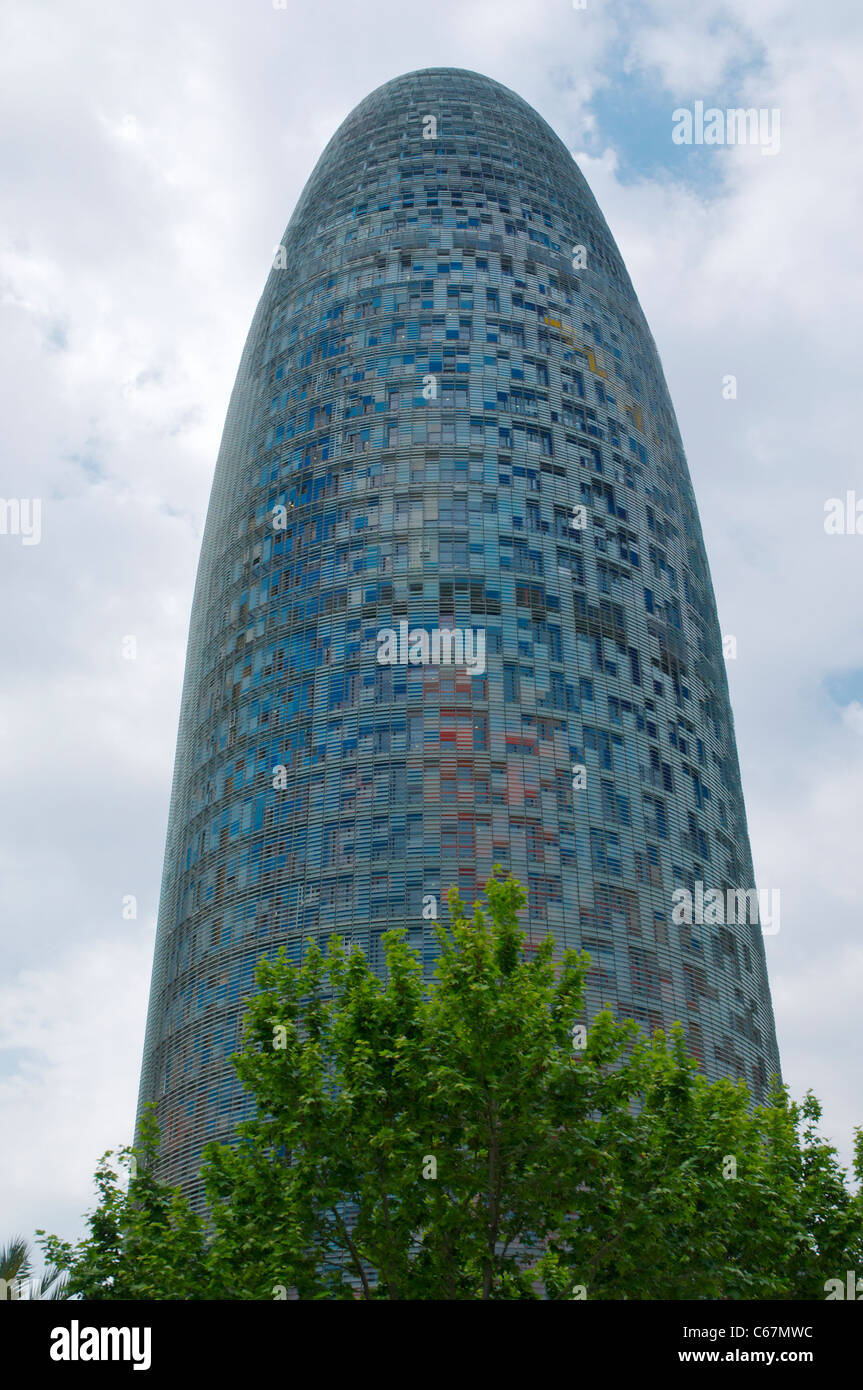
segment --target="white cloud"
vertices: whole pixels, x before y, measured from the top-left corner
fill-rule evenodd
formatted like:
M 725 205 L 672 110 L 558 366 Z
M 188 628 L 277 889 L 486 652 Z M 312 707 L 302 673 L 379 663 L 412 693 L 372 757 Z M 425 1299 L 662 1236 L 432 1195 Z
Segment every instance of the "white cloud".
M 416 12 L 393 0 L 364 7 L 238 7 L 224 1 L 101 7 L 71 0 L 46 21 L 41 7 L 6 9 L 0 55 L 0 120 L 11 133 L 4 150 L 0 259 L 0 364 L 7 403 L 0 494 L 44 498 L 44 539 L 37 548 L 3 543 L 2 560 L 15 601 L 2 609 L 5 670 L 0 715 L 5 794 L 0 809 L 0 860 L 5 870 L 3 1034 L 21 1064 L 0 1081 L 0 1124 L 16 1138 L 11 1182 L 3 1172 L 1 1228 L 76 1230 L 99 1152 L 128 1138 L 135 1099 L 189 605 L 210 478 L 239 353 L 276 244 L 323 145 L 354 104 L 385 79 L 421 66 L 454 65 L 485 71 L 526 97 L 574 150 L 597 139 L 580 163 L 617 238 L 660 350 L 691 463 L 723 624 L 740 645 L 729 672 L 759 882 L 782 889 L 782 933 L 767 943 L 786 1075 L 794 1087 L 822 1089 L 829 1127 L 848 1150 L 863 1066 L 848 1042 L 860 980 L 856 869 L 863 774 L 860 701 L 838 708 L 824 693 L 828 676 L 863 668 L 858 601 L 863 538 L 824 536 L 823 500 L 863 486 L 858 455 L 858 366 L 861 97 L 859 8 L 849 0 L 813 10 L 784 0 L 732 0 L 709 22 L 684 0 L 632 5 L 446 3 Z M 726 98 L 727 103 L 781 106 L 782 152 L 771 160 L 750 149 L 715 150 L 720 182 L 696 192 L 670 146 L 670 113 L 679 100 Z M 620 156 L 589 103 L 633 78 L 669 101 L 666 177 L 623 183 Z M 121 922 L 123 894 L 139 896 L 139 923 Z M 721 377 L 738 375 L 739 399 L 722 401 Z M 120 639 L 138 637 L 137 661 L 123 661 Z
M 124 1141 L 134 1112 L 135 1095 L 130 1093 L 129 1081 L 139 1063 L 153 931 L 139 923 L 118 921 L 114 936 L 72 946 L 50 965 L 24 971 L 0 988 L 0 1112 L 4 1116 L 3 1215 L 6 1237 L 19 1232 L 28 1236 L 38 1227 L 66 1236 L 72 1220 L 77 1234 L 84 1211 L 93 1205 L 92 1179 L 96 1158 Z

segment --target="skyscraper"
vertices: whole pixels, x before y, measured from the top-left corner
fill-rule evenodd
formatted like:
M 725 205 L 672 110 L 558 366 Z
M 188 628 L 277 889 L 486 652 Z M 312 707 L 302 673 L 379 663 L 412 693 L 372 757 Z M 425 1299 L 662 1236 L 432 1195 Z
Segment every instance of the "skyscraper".
M 206 1139 L 228 1137 L 249 1104 L 229 1067 L 257 959 L 285 944 L 298 961 L 304 940 L 339 934 L 382 964 L 381 933 L 403 925 L 430 972 L 436 955 L 432 925 L 452 882 L 469 904 L 499 862 L 529 887 L 529 935 L 590 951 L 589 1010 L 606 1003 L 650 1029 L 679 1019 L 708 1076 L 742 1075 L 759 1096 L 779 1066 L 760 926 L 714 908 L 754 885 L 720 633 L 696 506 L 676 422 L 654 343 L 616 246 L 582 175 L 559 139 L 528 104 L 498 83 L 464 70 L 430 69 L 391 80 L 358 105 L 330 141 L 305 188 L 277 252 L 242 355 L 216 468 L 192 611 L 140 1098 L 159 1102 L 165 1179 L 190 1181 Z

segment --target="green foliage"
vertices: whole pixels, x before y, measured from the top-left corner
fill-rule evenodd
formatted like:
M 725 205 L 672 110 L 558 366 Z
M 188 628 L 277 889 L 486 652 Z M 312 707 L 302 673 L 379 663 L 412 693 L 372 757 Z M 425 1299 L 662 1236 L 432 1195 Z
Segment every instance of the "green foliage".
M 149 1300 L 203 1299 L 211 1297 L 206 1256 L 205 1224 L 191 1209 L 179 1191 L 157 1181 L 149 1171 L 160 1141 L 155 1116 L 148 1112 L 142 1121 L 138 1149 L 124 1148 L 117 1152 L 120 1167 L 130 1174 L 127 1188 L 110 1161 L 112 1154 L 104 1155 L 95 1173 L 100 1202 L 88 1219 L 89 1235 L 76 1246 L 37 1231 L 43 1251 L 58 1269 L 68 1272 L 67 1296 L 79 1296 L 86 1300 Z
M 65 1279 L 61 1278 L 60 1270 L 52 1265 L 46 1267 L 37 1283 L 33 1276 L 32 1254 L 26 1239 L 15 1237 L 5 1246 L 0 1248 L 0 1301 L 46 1301 L 61 1300 L 66 1297 Z
M 326 954 L 311 944 L 299 968 L 281 955 L 261 962 L 236 1069 L 258 1110 L 231 1145 L 209 1144 L 202 1173 L 208 1217 L 196 1216 L 182 1196 L 150 1176 L 159 1136 L 150 1116 L 142 1130 L 127 1192 L 105 1158 L 96 1175 L 100 1199 L 86 1239 L 75 1247 L 45 1236 L 45 1251 L 83 1298 L 523 1299 L 588 1297 L 610 1299 L 823 1299 L 825 1280 L 863 1267 L 863 1199 L 850 1190 L 834 1149 L 817 1135 L 821 1109 L 811 1095 L 798 1107 L 778 1084 L 766 1106 L 754 1106 L 743 1082 L 707 1082 L 687 1053 L 681 1028 L 646 1039 L 633 1022 L 616 1022 L 607 1009 L 592 1020 L 583 1050 L 573 1050 L 572 1025 L 583 1020 L 586 956 L 568 952 L 556 963 L 550 937 L 527 960 L 518 919 L 525 895 L 513 878 L 487 884 L 487 910 L 468 915 L 451 892 L 449 927 L 438 927 L 441 952 L 430 988 L 401 931 L 386 934 L 386 982 L 373 975 L 362 952 L 332 940 Z M 863 1137 L 858 1133 L 854 1177 L 863 1179 Z

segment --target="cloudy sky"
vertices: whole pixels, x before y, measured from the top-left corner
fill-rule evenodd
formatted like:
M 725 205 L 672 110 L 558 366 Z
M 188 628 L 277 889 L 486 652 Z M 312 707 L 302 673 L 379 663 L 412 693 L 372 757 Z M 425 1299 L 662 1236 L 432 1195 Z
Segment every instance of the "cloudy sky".
M 859 898 L 863 788 L 863 536 L 825 534 L 824 502 L 863 488 L 860 448 L 863 13 L 857 0 L 724 0 L 586 0 L 439 0 L 433 5 L 255 0 L 4 0 L 0 10 L 0 350 L 3 395 L 0 497 L 42 500 L 41 539 L 0 534 L 2 669 L 0 684 L 2 974 L 0 978 L 0 1240 L 42 1227 L 72 1238 L 92 1200 L 92 1171 L 100 1153 L 129 1139 L 134 1115 L 188 617 L 204 514 L 224 415 L 245 336 L 277 242 L 316 159 L 342 119 L 372 88 L 405 71 L 444 64 L 479 70 L 516 90 L 548 120 L 580 163 L 615 235 L 656 338 L 688 452 L 724 631 L 738 639 L 729 674 L 758 883 L 781 891 L 781 931 L 766 941 L 785 1077 L 796 1095 L 811 1086 L 825 1103 L 825 1127 L 847 1158 L 854 1125 L 863 1121 L 863 1050 L 859 1046 L 863 967 Z M 780 110 L 781 149 L 675 145 L 671 113 L 695 104 Z M 737 377 L 737 399 L 723 399 L 725 376 Z M 123 917 L 125 896 L 137 898 L 137 917 Z

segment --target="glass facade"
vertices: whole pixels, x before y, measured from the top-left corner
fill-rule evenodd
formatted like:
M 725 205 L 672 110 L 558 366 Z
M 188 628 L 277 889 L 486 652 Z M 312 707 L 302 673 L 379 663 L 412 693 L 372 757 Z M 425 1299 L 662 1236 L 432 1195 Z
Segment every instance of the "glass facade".
M 228 1137 L 249 1105 L 230 1068 L 257 959 L 285 944 L 298 961 L 304 941 L 339 934 L 382 965 L 381 933 L 403 925 L 430 972 L 436 954 L 432 925 L 453 882 L 469 904 L 499 862 L 529 888 L 529 935 L 590 951 L 589 1011 L 606 1003 L 650 1029 L 680 1019 L 707 1075 L 742 1075 L 759 1097 L 779 1065 L 760 926 L 676 921 L 675 890 L 751 889 L 753 875 L 718 621 L 692 486 L 657 352 L 618 251 L 583 177 L 562 143 L 527 103 L 493 81 L 466 71 L 434 68 L 389 81 L 355 108 L 325 149 L 290 220 L 254 318 L 229 408 L 204 535 L 192 614 L 140 1098 L 157 1101 L 163 1133 L 162 1177 L 189 1183 L 206 1140 Z

